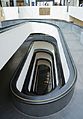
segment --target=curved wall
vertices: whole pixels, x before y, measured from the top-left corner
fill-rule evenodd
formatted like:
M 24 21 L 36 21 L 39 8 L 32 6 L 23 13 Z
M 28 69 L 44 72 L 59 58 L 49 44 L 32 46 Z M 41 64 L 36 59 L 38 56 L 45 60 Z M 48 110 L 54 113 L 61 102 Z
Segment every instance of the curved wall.
M 0 52 L 1 54 L 0 54 L 2 57 L 1 56 L 0 70 L 3 67 L 10 58 L 20 46 L 25 40 L 29 34 L 34 33 L 42 33 L 47 34 L 54 37 L 57 41 L 59 48 L 59 50 L 61 58 L 62 65 L 64 68 L 64 77 L 67 77 L 69 76 L 69 71 L 67 65 L 65 63 L 66 61 L 63 50 L 60 40 L 60 39 L 57 28 L 51 25 L 50 25 L 43 23 L 29 22 L 30 23 L 26 23 L 13 29 L 9 31 L 4 32 L 6 33 L 1 33 L 0 36 L 2 40 L 0 41 L 2 42 L 1 44 L 0 51 L 4 51 L 3 52 L 3 55 L 2 52 Z M 68 79 L 66 78 L 66 83 Z M 20 35 L 18 35 L 19 33 L 20 30 Z M 5 41 L 5 44 L 3 44 L 4 43 Z M 7 43 L 8 45 L 6 45 Z M 4 45 L 4 47 L 2 46 Z M 5 49 L 3 48 L 5 47 Z M 9 44 L 8 43 L 9 41 Z

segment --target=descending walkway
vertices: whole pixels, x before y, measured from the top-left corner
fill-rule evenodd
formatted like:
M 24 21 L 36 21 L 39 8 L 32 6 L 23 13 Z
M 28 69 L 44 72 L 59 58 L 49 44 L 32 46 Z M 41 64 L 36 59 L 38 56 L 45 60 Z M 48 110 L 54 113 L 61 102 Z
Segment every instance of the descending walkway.
M 80 42 L 80 37 L 68 26 L 64 27 L 61 27 L 61 29 L 63 33 L 67 44 L 70 50 L 72 56 L 74 60 L 78 72 L 77 81 L 74 94 L 70 102 L 65 108 L 58 112 L 54 114 L 47 117 L 41 117 L 41 118 L 39 117 L 38 119 L 83 119 L 83 46 Z M 36 118 L 34 117 L 27 116 L 21 113 L 12 105 L 11 100 L 11 99 L 7 96 L 11 94 L 9 92 L 8 94 L 8 89 L 6 85 L 10 85 L 8 83 L 8 81 L 10 77 L 9 73 L 10 74 L 12 75 L 17 66 L 18 63 L 26 52 L 26 47 L 24 43 L 23 46 L 21 48 L 20 52 L 16 52 L 18 53 L 14 56 L 18 55 L 16 56 L 18 56 L 16 61 L 15 61 L 11 59 L 11 63 L 6 65 L 6 67 L 4 67 L 0 73 L 0 80 L 3 80 L 0 83 L 0 95 L 2 95 L 2 97 L 0 97 L 0 119 L 7 119 L 5 118 L 10 119 L 37 119 L 37 117 Z M 3 94 L 1 94 L 1 90 L 3 90 Z M 4 84 L 4 87 L 1 86 Z M 4 79 L 5 81 L 5 82 L 3 81 Z M 11 66 L 12 64 L 12 68 Z M 3 98 L 4 96 L 4 100 Z M 4 109 L 3 107 L 4 105 Z M 4 115 L 3 113 L 4 111 Z
M 80 38 L 79 35 L 78 37 L 76 33 L 71 31 L 72 30 L 64 29 L 63 31 L 65 39 L 70 51 L 76 66 L 77 70 L 77 80 L 74 94 L 72 100 L 71 98 L 71 102 L 62 110 L 56 114 L 52 116 L 52 119 L 82 119 L 83 117 L 83 110 L 82 112 L 83 108 L 83 104 L 82 106 L 83 102 L 83 46 L 80 42 Z

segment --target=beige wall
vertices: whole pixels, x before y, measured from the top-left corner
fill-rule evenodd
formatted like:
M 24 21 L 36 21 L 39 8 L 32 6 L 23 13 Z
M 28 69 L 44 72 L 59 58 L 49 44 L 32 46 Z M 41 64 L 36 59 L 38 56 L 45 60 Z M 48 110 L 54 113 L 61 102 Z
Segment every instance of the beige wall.
M 80 26 L 83 26 L 83 21 L 82 21 L 70 16 L 69 18 L 71 22 L 72 21 L 75 25 L 76 24 Z
M 2 7 L 0 7 L 0 21 L 4 20 L 4 15 Z

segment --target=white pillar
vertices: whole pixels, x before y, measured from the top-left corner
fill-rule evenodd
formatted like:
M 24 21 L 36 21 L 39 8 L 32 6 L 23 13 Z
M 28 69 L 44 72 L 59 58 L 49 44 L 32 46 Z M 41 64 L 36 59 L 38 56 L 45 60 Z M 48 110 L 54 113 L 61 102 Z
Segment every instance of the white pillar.
M 16 6 L 16 0 L 13 0 L 14 6 Z
M 32 6 L 32 0 L 30 0 L 30 6 Z
M 79 6 L 79 0 L 77 0 L 77 1 L 76 4 L 77 2 L 76 6 Z

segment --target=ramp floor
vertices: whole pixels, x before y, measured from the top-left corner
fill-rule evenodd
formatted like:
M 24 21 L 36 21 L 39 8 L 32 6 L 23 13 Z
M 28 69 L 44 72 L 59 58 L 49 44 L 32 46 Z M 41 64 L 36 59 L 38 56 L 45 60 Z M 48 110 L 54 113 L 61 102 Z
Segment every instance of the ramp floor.
M 83 119 L 83 46 L 80 42 L 80 37 L 78 37 L 76 33 L 73 32 L 66 27 L 62 32 L 63 32 L 65 39 L 71 53 L 75 63 L 77 70 L 78 74 L 77 75 L 77 80 L 75 88 L 74 94 L 70 102 L 65 108 L 58 112 L 52 115 L 45 117 L 38 117 L 38 119 Z M 25 54 L 26 53 L 26 49 L 27 45 L 24 43 L 17 52 L 3 68 L 0 72 L 0 119 L 37 119 L 37 117 L 33 117 L 25 115 L 15 108 L 11 101 L 9 86 L 9 81 L 11 77 L 18 65 L 21 60 Z

